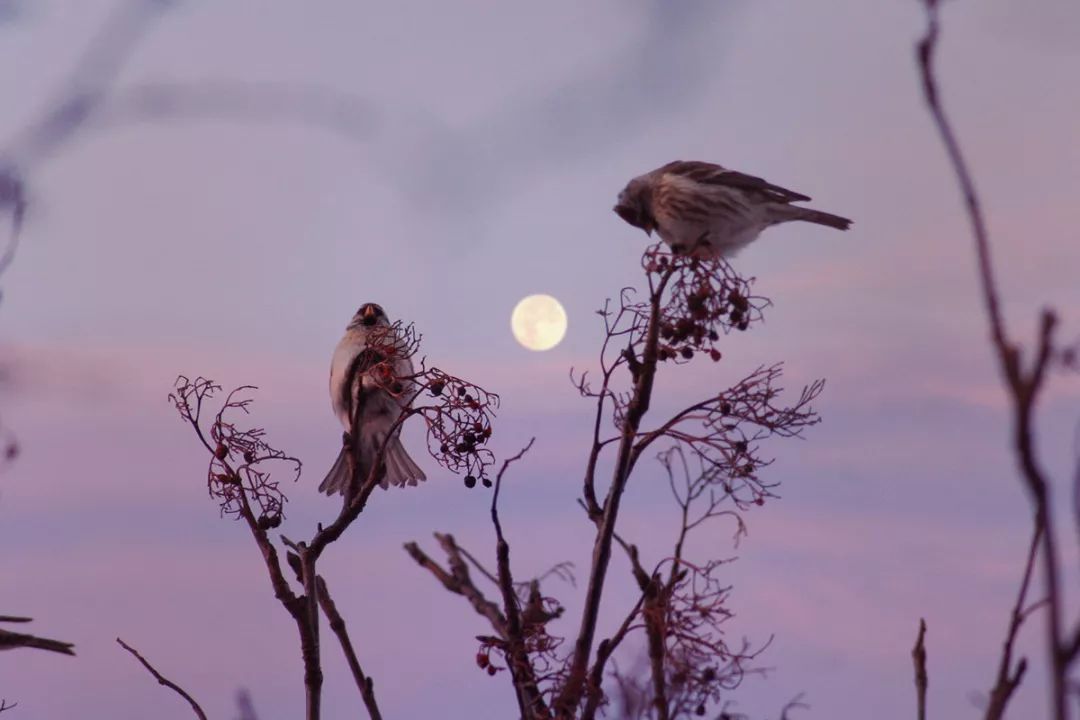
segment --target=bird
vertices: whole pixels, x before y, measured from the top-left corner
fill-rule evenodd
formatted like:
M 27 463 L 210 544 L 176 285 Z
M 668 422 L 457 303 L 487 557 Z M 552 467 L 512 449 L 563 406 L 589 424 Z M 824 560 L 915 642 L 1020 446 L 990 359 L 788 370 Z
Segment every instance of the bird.
M 714 163 L 676 160 L 632 179 L 619 194 L 613 210 L 626 222 L 645 231 L 650 237 L 654 230 L 674 252 L 702 259 L 728 258 L 756 239 L 766 227 L 790 221 L 805 221 L 846 231 L 853 221 L 840 216 L 792 204 L 799 201 L 809 201 L 809 197 L 769 183 L 761 178 L 730 170 Z
M 390 323 L 384 309 L 376 303 L 364 303 L 354 315 L 332 356 L 329 386 L 332 409 L 344 428 L 343 446 L 334 464 L 317 489 L 329 495 L 339 493 L 348 498 L 355 480 L 362 483 L 369 475 L 380 449 L 385 445 L 383 463 L 385 470 L 380 481 L 382 487 L 412 485 L 427 479 L 425 474 L 410 457 L 401 443 L 398 429 L 392 429 L 414 393 L 413 367 L 409 357 L 393 357 L 392 341 L 373 348 L 369 342 L 377 328 L 388 328 Z M 388 380 L 374 377 L 370 371 L 377 366 L 388 368 L 392 377 Z M 354 414 L 358 411 L 357 426 L 353 426 Z
M 0 629 L 0 650 L 6 650 L 23 647 L 31 647 L 74 656 L 73 644 L 41 637 Z M 7 616 L 0 616 L 0 622 L 14 622 L 21 623 L 30 622 L 32 618 Z

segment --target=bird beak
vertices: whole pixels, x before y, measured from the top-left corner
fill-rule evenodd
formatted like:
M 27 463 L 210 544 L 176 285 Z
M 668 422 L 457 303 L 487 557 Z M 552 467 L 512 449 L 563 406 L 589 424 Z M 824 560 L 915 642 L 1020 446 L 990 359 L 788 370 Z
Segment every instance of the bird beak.
M 363 324 L 369 326 L 375 324 L 377 318 L 375 308 L 371 305 L 367 305 L 363 311 Z
M 633 226 L 640 226 L 637 214 L 633 208 L 623 204 L 618 204 L 613 207 L 613 211 L 622 219 L 629 224 Z

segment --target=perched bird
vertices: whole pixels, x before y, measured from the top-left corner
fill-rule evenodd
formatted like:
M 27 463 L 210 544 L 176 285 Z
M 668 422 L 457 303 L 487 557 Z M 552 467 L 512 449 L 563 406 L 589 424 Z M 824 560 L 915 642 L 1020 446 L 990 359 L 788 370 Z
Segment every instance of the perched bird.
M 69 655 L 75 655 L 73 650 L 74 644 L 0 629 L 0 650 L 5 650 L 24 647 L 36 648 Z M 21 623 L 30 622 L 31 618 L 6 616 L 0 616 L 0 622 L 13 622 Z
M 620 193 L 614 211 L 629 224 L 642 229 L 649 235 L 655 230 L 674 251 L 705 259 L 731 256 L 751 242 L 768 226 L 790 221 L 806 221 L 846 231 L 851 224 L 850 219 L 791 204 L 797 201 L 808 201 L 809 197 L 771 184 L 760 178 L 729 170 L 714 164 L 696 161 L 674 161 L 631 180 Z
M 387 328 L 390 324 L 382 306 L 367 302 L 356 312 L 334 352 L 331 365 L 329 386 L 332 408 L 345 429 L 342 448 L 335 463 L 319 487 L 319 492 L 348 494 L 354 476 L 361 482 L 368 477 L 379 450 L 385 443 L 383 489 L 391 485 L 415 485 L 427 477 L 402 447 L 397 429 L 391 435 L 391 430 L 413 393 L 413 367 L 409 357 L 385 357 L 388 347 L 369 347 L 369 340 L 376 328 Z M 369 371 L 386 360 L 394 376 L 388 384 L 385 378 L 375 378 Z M 353 427 L 353 416 L 359 407 L 358 426 Z M 354 469 L 354 458 L 359 464 Z

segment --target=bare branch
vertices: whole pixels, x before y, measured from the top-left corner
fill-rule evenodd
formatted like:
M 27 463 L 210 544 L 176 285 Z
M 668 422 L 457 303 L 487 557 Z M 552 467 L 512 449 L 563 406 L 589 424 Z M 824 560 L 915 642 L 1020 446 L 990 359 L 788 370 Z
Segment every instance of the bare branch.
M 166 678 L 159 672 L 136 650 L 127 644 L 119 638 L 116 638 L 117 643 L 136 658 L 152 675 L 160 684 L 171 689 L 189 703 L 196 716 L 202 720 L 206 720 L 206 716 L 204 712 L 197 702 L 181 687 Z
M 1050 665 L 1054 719 L 1067 720 L 1068 666 L 1070 661 L 1063 632 L 1059 570 L 1060 564 L 1050 504 L 1050 485 L 1035 453 L 1033 428 L 1036 402 L 1045 380 L 1047 367 L 1056 354 L 1054 339 L 1056 315 L 1048 308 L 1042 311 L 1032 366 L 1028 370 L 1023 367 L 1020 345 L 1009 337 L 1001 311 L 988 233 L 973 180 L 955 134 L 943 108 L 934 73 L 934 59 L 940 35 L 939 0 L 923 0 L 927 16 L 927 30 L 917 47 L 917 58 L 927 107 L 934 121 L 961 190 L 975 246 L 984 307 L 987 314 L 993 346 L 1012 404 L 1014 449 L 1022 479 L 1035 510 L 1036 533 L 1041 533 L 1041 559 L 1047 602 L 1046 649 Z
M 66 655 L 75 656 L 74 645 L 71 643 L 0 629 L 0 650 L 5 650 L 24 647 L 41 649 Z M 0 622 L 17 623 L 26 623 L 31 622 L 32 618 L 17 616 L 0 616 Z
M 447 555 L 450 570 L 444 569 L 421 550 L 416 543 L 411 542 L 404 545 L 406 551 L 420 566 L 431 572 L 448 591 L 465 597 L 473 606 L 477 613 L 488 619 L 493 629 L 503 641 L 507 640 L 506 618 L 496 604 L 487 599 L 472 581 L 465 562 L 452 535 L 435 533 L 434 537 Z
M 1010 622 L 1003 649 L 995 684 L 990 693 L 990 699 L 985 716 L 986 720 L 999 720 L 1005 716 L 1006 707 L 1013 694 L 1023 679 L 1027 666 L 1026 658 L 1021 657 L 1014 669 L 1012 660 L 1014 644 L 1025 619 L 1039 604 L 1025 609 L 1026 598 L 1032 577 L 1036 558 L 1044 528 L 1036 522 L 1018 595 L 1012 611 Z
M 317 577 L 319 603 L 333 631 L 338 639 L 371 720 L 381 720 L 382 717 L 374 693 L 374 682 L 371 677 L 365 674 L 361 666 L 348 634 L 345 622 L 332 599 L 322 575 Z
M 926 720 L 926 706 L 928 682 L 927 662 L 927 655 L 925 647 L 926 624 L 924 619 L 920 619 L 919 630 L 916 643 L 912 651 L 912 655 L 915 671 L 915 681 L 917 700 L 917 720 Z
M 528 656 L 526 632 L 523 622 L 523 614 L 519 606 L 510 565 L 510 547 L 504 536 L 498 513 L 498 503 L 503 477 L 510 465 L 519 460 L 529 451 L 535 442 L 535 436 L 515 455 L 505 460 L 496 477 L 490 512 L 496 535 L 497 579 L 503 601 L 503 611 L 506 618 L 506 657 L 517 696 L 520 711 L 524 720 L 547 715 L 546 705 L 541 698 L 532 664 Z M 536 596 L 536 613 L 542 616 L 545 611 L 537 582 L 533 589 Z M 542 633 L 544 621 L 538 616 L 535 624 Z

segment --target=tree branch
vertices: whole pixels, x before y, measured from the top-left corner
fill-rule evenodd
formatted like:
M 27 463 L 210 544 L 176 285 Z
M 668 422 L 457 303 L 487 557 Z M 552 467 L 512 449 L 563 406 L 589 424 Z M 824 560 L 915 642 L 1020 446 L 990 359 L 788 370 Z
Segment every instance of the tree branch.
M 152 675 L 156 679 L 160 685 L 170 688 L 188 702 L 196 716 L 202 720 L 206 720 L 206 716 L 204 712 L 197 702 L 181 687 L 166 678 L 160 673 L 136 650 L 127 644 L 119 638 L 115 638 L 117 643 L 136 658 Z
M 1053 354 L 1056 317 L 1050 309 L 1042 312 L 1038 339 L 1032 367 L 1027 372 L 1022 365 L 1020 346 L 1009 338 L 1001 311 L 988 234 L 973 180 L 954 132 L 943 108 L 934 73 L 934 57 L 940 35 L 939 0 L 923 0 L 927 15 L 927 31 L 917 47 L 917 55 L 926 103 L 947 153 L 963 197 L 977 256 L 980 284 L 994 350 L 1011 399 L 1013 422 L 1013 444 L 1022 479 L 1035 509 L 1036 534 L 1041 532 L 1041 560 L 1048 607 L 1046 633 L 1046 644 L 1051 677 L 1053 716 L 1056 720 L 1067 720 L 1068 667 L 1069 659 L 1063 638 L 1059 569 L 1060 565 L 1051 509 L 1049 482 L 1036 457 L 1033 426 L 1036 401 L 1043 384 L 1048 363 Z
M 446 590 L 464 597 L 472 604 L 476 612 L 487 619 L 498 636 L 503 640 L 507 640 L 507 620 L 497 605 L 486 598 L 472 581 L 466 564 L 460 553 L 452 535 L 446 534 L 434 533 L 434 537 L 447 555 L 450 569 L 446 570 L 423 552 L 415 542 L 405 543 L 404 548 L 417 564 L 426 569 L 441 583 Z
M 926 706 L 928 683 L 928 676 L 926 663 L 927 657 L 925 646 L 926 623 L 924 619 L 920 619 L 919 630 L 916 643 L 912 651 L 912 655 L 915 671 L 915 681 L 917 700 L 917 720 L 926 720 Z
M 1014 669 L 1012 660 L 1014 644 L 1023 623 L 1029 613 L 1025 607 L 1027 594 L 1033 573 L 1035 562 L 1044 528 L 1036 521 L 1032 538 L 1030 543 L 1024 572 L 1017 598 L 1012 610 L 1010 622 L 1003 649 L 995 684 L 990 693 L 990 699 L 985 716 L 986 720 L 1002 720 L 1006 707 L 1014 692 L 1021 682 L 1026 671 L 1027 665 L 1026 658 L 1021 657 Z
M 496 535 L 497 577 L 503 601 L 503 611 L 506 618 L 506 634 L 508 663 L 523 720 L 547 716 L 547 709 L 538 689 L 535 675 L 527 653 L 523 624 L 510 565 L 510 547 L 504 536 L 498 513 L 498 502 L 503 476 L 511 464 L 521 459 L 531 448 L 536 440 L 534 436 L 517 454 L 505 460 L 496 476 L 490 512 Z
M 556 715 L 567 716 L 580 701 L 584 692 L 588 665 L 600 610 L 601 601 L 621 499 L 629 478 L 631 455 L 641 420 L 648 411 L 657 367 L 661 301 L 665 289 L 676 268 L 674 262 L 661 275 L 658 284 L 650 293 L 648 323 L 645 333 L 640 371 L 635 381 L 633 394 L 628 406 L 612 480 L 603 507 L 603 513 L 597 532 L 581 624 L 574 648 L 568 681 L 555 704 Z
M 371 720 L 383 720 L 375 697 L 373 680 L 364 673 L 352 644 L 344 621 L 330 595 L 325 582 L 322 576 L 317 576 L 319 603 L 325 616 L 329 622 L 330 627 L 338 639 Z

